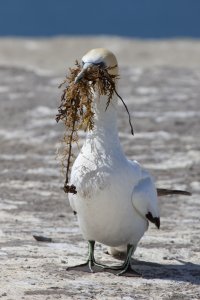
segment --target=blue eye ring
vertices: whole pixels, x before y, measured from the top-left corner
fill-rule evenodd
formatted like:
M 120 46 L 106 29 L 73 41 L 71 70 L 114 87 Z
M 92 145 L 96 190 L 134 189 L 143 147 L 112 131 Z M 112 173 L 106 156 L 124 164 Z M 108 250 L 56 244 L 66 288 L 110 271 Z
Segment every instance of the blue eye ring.
M 104 62 L 101 62 L 97 63 L 91 62 L 92 66 L 93 65 L 98 66 L 102 68 L 104 67 L 105 69 L 106 66 Z M 83 61 L 81 61 L 82 65 L 82 68 L 84 66 L 85 62 Z M 86 63 L 90 63 L 90 62 L 86 62 Z
M 105 67 L 105 63 L 103 62 L 99 62 L 101 63 L 95 63 L 93 64 L 102 68 Z

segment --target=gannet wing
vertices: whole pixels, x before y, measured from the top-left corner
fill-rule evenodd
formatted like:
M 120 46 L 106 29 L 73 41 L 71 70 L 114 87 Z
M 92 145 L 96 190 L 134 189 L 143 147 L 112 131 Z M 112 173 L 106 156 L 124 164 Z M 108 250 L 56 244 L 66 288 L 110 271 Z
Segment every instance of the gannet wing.
M 158 229 L 160 226 L 160 221 L 158 204 L 157 197 L 157 192 L 153 179 L 149 173 L 145 170 L 142 170 L 142 177 L 139 181 L 135 186 L 133 190 L 132 197 L 132 203 L 136 211 L 144 218 L 155 224 Z

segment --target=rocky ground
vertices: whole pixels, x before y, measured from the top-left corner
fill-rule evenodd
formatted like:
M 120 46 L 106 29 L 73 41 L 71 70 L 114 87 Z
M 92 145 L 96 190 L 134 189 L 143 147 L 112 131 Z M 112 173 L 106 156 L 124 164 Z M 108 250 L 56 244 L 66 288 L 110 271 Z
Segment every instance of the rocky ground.
M 19 300 L 89 299 L 122 299 L 126 300 L 167 299 L 200 299 L 200 242 L 199 238 L 200 220 L 199 213 L 200 203 L 199 199 L 200 185 L 200 147 L 199 143 L 200 119 L 200 63 L 199 59 L 200 41 L 131 41 L 123 39 L 103 38 L 63 38 L 48 40 L 0 40 L 0 164 L 0 263 L 1 267 L 0 286 L 0 298 L 7 300 Z M 194 194 L 190 197 L 166 197 L 159 200 L 161 211 L 161 227 L 159 231 L 152 226 L 142 239 L 135 254 L 133 262 L 138 271 L 143 274 L 143 278 L 134 278 L 118 277 L 109 273 L 100 273 L 66 272 L 66 266 L 84 261 L 87 253 L 87 245 L 80 235 L 76 219 L 71 210 L 66 195 L 62 190 L 63 180 L 56 157 L 56 150 L 64 128 L 55 122 L 56 109 L 59 103 L 60 91 L 56 88 L 62 80 L 68 66 L 73 64 L 75 58 L 80 58 L 86 49 L 100 46 L 107 47 L 113 50 L 119 58 L 121 69 L 120 93 L 126 101 L 133 119 L 135 136 L 131 136 L 126 112 L 121 104 L 119 108 L 119 126 L 121 142 L 128 157 L 139 161 L 154 174 L 158 187 L 163 187 L 187 189 Z M 115 261 L 104 253 L 105 247 L 97 244 L 97 258 L 109 263 Z M 32 235 L 41 235 L 52 239 L 52 242 L 37 242 Z

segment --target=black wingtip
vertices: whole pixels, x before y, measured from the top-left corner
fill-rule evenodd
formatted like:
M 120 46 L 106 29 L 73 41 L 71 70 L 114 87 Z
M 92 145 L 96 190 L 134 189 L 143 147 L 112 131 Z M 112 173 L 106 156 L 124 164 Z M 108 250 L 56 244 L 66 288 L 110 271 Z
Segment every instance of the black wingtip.
M 148 214 L 146 214 L 146 218 L 151 222 L 156 225 L 156 226 L 159 230 L 160 226 L 160 218 L 158 217 L 153 217 L 151 212 L 148 212 Z

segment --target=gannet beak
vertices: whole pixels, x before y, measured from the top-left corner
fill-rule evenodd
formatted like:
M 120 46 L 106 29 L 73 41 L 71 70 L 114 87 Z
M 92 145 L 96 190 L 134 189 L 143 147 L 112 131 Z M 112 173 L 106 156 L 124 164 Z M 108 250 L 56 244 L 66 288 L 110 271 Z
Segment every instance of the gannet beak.
M 85 62 L 82 69 L 76 77 L 74 81 L 75 84 L 79 82 L 84 76 L 85 73 L 88 68 L 89 67 L 93 65 L 94 64 L 90 62 L 86 62 L 86 64 Z

